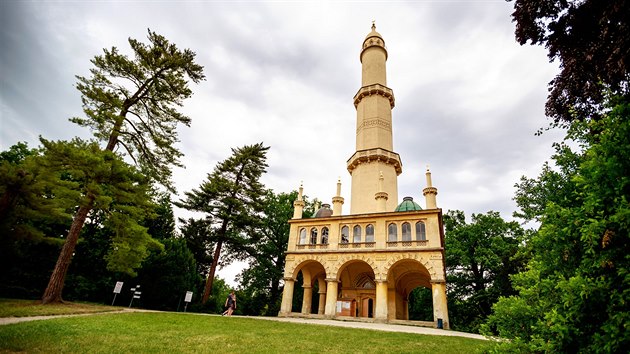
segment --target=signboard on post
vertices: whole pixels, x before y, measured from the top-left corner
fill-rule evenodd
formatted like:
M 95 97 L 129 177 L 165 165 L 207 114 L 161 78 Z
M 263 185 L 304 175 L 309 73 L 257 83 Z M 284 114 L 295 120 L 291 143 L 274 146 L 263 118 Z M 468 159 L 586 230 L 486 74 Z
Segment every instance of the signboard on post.
M 134 299 L 140 299 L 141 292 L 140 289 L 140 285 L 138 285 L 134 288 L 129 289 L 132 291 L 132 297 L 129 306 L 130 309 L 132 305 Z
M 188 291 L 187 290 L 185 297 L 185 305 L 184 312 L 186 312 L 188 303 L 190 303 L 192 299 L 193 293 L 194 292 Z
M 117 294 L 119 294 L 121 291 L 123 286 L 123 282 L 117 281 L 113 292 L 114 294 L 114 298 L 112 302 L 112 306 L 114 306 L 115 301 Z

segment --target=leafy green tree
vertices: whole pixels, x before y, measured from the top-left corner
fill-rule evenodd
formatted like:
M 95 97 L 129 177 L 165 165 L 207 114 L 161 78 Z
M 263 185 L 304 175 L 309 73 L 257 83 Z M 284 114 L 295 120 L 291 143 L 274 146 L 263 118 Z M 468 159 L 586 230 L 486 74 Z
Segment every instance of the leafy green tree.
M 172 190 L 171 175 L 171 166 L 181 166 L 178 159 L 182 154 L 174 146 L 178 142 L 176 128 L 178 123 L 189 125 L 191 120 L 176 110 L 192 93 L 188 86 L 188 78 L 196 83 L 204 79 L 202 68 L 194 62 L 195 53 L 187 49 L 182 51 L 164 37 L 148 31 L 149 46 L 131 38 L 129 43 L 134 53 L 133 60 L 119 53 L 115 47 L 92 59 L 93 67 L 89 78 L 78 76 L 77 89 L 81 92 L 85 118 L 72 118 L 73 122 L 90 128 L 96 138 L 108 144 L 99 152 L 104 160 L 95 162 L 107 162 L 114 151 L 122 150 L 135 161 L 145 175 Z M 107 185 L 114 184 L 104 175 L 91 180 L 85 185 L 66 240 L 42 298 L 43 303 L 63 301 L 61 297 L 66 275 L 81 230 L 89 212 L 98 205 L 101 191 Z M 134 259 L 145 255 L 144 250 L 134 250 L 135 245 L 131 243 L 119 244 L 116 253 L 109 255 L 110 259 L 124 253 Z M 125 230 L 136 234 L 144 232 L 132 222 Z M 130 220 L 120 215 L 113 216 L 119 226 Z M 107 168 L 107 164 L 95 168 Z
M 260 223 L 257 228 L 253 228 L 251 238 L 254 242 L 246 248 L 250 265 L 240 275 L 240 285 L 252 300 L 248 307 L 243 306 L 244 311 L 247 309 L 251 315 L 276 315 L 279 310 L 281 300 L 283 275 L 290 228 L 288 221 L 293 217 L 293 203 L 297 198 L 298 193 L 294 191 L 290 193 L 278 193 L 268 190 L 263 201 L 263 206 Z M 313 214 L 313 204 L 305 197 L 306 205 L 303 216 L 310 218 Z
M 195 218 L 184 219 L 180 218 L 179 220 L 181 224 L 179 232 L 180 231 L 181 236 L 186 242 L 188 248 L 192 253 L 196 262 L 198 274 L 207 274 L 209 271 L 212 264 L 212 253 L 215 247 L 215 245 L 210 236 L 213 232 L 211 218 L 201 219 L 193 219 Z
M 245 249 L 251 242 L 248 238 L 247 230 L 256 227 L 260 221 L 259 216 L 263 206 L 262 201 L 265 191 L 264 187 L 260 181 L 261 175 L 267 171 L 266 154 L 269 148 L 260 143 L 233 149 L 232 156 L 218 164 L 199 188 L 185 193 L 185 198 L 178 205 L 186 209 L 207 214 L 212 224 L 212 231 L 207 237 L 215 243 L 215 248 L 210 269 L 202 298 L 202 303 L 206 303 L 210 295 L 215 272 L 221 256 L 222 246 L 226 246 L 228 251 L 223 263 L 227 263 L 233 259 L 244 258 L 246 254 Z
M 581 0 L 515 0 L 513 18 L 516 23 L 516 39 L 522 44 L 544 45 L 549 51 L 549 60 L 559 60 L 561 71 L 549 84 L 550 92 L 546 106 L 546 114 L 557 122 L 567 122 L 592 118 L 598 119 L 606 102 L 606 93 L 630 99 L 629 71 L 630 59 L 630 15 L 630 2 L 623 0 Z
M 627 329 L 630 322 L 630 257 L 628 253 L 630 241 L 630 104 L 626 99 L 612 98 L 609 111 L 599 120 L 572 121 L 565 143 L 556 145 L 556 153 L 552 158 L 564 175 L 554 189 L 550 184 L 557 179 L 546 168 L 537 179 L 520 183 L 519 207 L 537 211 L 528 217 L 540 220 L 540 230 L 530 239 L 532 258 L 526 271 L 513 278 L 519 295 L 501 299 L 495 306 L 485 329 L 489 333 L 498 334 L 512 340 L 502 344 L 498 350 L 520 350 L 530 352 L 625 352 L 630 345 L 630 335 Z M 529 189 L 538 192 L 527 199 Z
M 471 224 L 466 223 L 464 212 L 456 210 L 447 212 L 444 218 L 447 280 L 448 284 L 449 315 L 453 328 L 474 332 L 478 331 L 480 325 L 491 312 L 492 305 L 502 296 L 507 296 L 515 293 L 508 276 L 518 273 L 523 268 L 525 261 L 518 252 L 520 243 L 523 239 L 525 232 L 517 222 L 507 222 L 501 218 L 498 212 L 489 212 L 485 214 L 473 214 Z
M 143 263 L 143 267 L 139 270 L 138 281 L 141 285 L 142 293 L 143 305 L 148 308 L 162 310 L 176 310 L 180 304 L 183 308 L 183 297 L 187 291 L 195 291 L 195 287 L 200 277 L 196 271 L 196 265 L 193 255 L 187 247 L 185 240 L 178 238 L 170 238 L 163 241 L 165 246 L 164 250 L 151 253 Z
M 175 221 L 173 209 L 173 205 L 170 194 L 163 192 L 153 192 L 156 194 L 153 197 L 156 203 L 151 214 L 144 220 L 144 226 L 148 228 L 147 232 L 154 238 L 158 240 L 163 240 L 175 237 Z

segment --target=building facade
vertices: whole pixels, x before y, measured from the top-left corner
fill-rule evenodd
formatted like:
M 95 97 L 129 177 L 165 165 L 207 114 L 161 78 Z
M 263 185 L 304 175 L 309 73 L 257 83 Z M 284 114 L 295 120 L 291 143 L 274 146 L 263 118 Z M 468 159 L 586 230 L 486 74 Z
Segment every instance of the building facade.
M 332 199 L 332 209 L 325 203 L 312 218 L 301 218 L 304 205 L 301 185 L 293 217 L 290 221 L 290 231 L 284 275 L 284 292 L 279 316 L 323 316 L 329 318 L 353 317 L 393 322 L 409 320 L 408 302 L 411 291 L 419 286 L 432 289 L 433 326 L 449 328 L 446 294 L 442 213 L 436 202 L 437 189 L 432 186 L 431 174 L 427 167 L 424 195 L 426 204 L 424 210 L 409 196 L 398 203 L 397 177 L 402 173 L 402 163 L 399 155 L 393 151 L 392 116 L 395 101 L 393 92 L 386 84 L 386 62 L 388 55 L 384 40 L 372 24 L 372 29 L 363 42 L 360 55 L 362 67 L 362 84 L 353 100 L 357 111 L 356 128 L 356 150 L 346 163 L 352 178 L 350 215 L 341 215 L 344 199 L 341 195 L 341 183 L 337 183 L 337 193 Z M 294 287 L 301 272 L 303 287 L 302 305 L 297 312 L 293 312 Z

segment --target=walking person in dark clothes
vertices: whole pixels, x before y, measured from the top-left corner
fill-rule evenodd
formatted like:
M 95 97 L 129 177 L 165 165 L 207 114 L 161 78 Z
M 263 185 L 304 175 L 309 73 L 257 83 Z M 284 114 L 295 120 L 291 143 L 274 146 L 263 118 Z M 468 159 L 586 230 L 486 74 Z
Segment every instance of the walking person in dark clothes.
M 236 308 L 236 296 L 234 290 L 232 290 L 230 294 L 229 294 L 227 298 L 224 306 L 228 308 L 221 314 L 224 315 L 231 316 L 234 311 Z

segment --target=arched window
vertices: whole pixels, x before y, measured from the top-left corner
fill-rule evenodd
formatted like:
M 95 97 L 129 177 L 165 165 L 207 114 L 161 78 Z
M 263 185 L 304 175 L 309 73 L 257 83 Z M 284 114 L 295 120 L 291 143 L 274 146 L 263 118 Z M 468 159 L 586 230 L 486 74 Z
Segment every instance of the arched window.
M 421 241 L 427 240 L 426 239 L 426 230 L 424 222 L 417 222 L 416 225 L 416 240 Z
M 341 242 L 339 243 L 348 243 L 349 241 L 349 230 L 348 226 L 343 226 L 341 230 Z
M 374 226 L 371 224 L 370 224 L 366 226 L 366 233 L 365 242 L 374 242 Z
M 353 243 L 360 243 L 361 241 L 361 228 L 359 225 L 355 225 L 353 228 Z
M 317 229 L 313 227 L 310 232 L 310 244 L 314 245 L 315 244 L 317 243 L 317 239 L 318 233 Z
M 409 223 L 408 222 L 404 222 L 402 225 L 402 241 L 411 241 L 411 227 Z
M 299 242 L 299 244 L 306 244 L 306 229 L 302 228 L 300 231 Z
M 322 230 L 321 243 L 324 244 L 328 244 L 328 237 L 329 231 L 327 227 L 323 227 Z
M 388 225 L 388 242 L 396 242 L 397 240 L 397 225 L 394 223 L 392 223 Z

